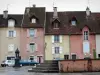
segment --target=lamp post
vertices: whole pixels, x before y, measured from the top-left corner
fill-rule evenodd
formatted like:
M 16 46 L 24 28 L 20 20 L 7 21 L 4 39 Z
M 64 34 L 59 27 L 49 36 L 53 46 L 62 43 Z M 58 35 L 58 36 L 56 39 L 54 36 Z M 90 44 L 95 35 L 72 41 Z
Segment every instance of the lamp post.
M 20 67 L 20 62 L 19 64 L 20 59 L 19 54 L 20 53 L 18 49 L 18 47 L 15 52 L 15 63 L 14 67 Z

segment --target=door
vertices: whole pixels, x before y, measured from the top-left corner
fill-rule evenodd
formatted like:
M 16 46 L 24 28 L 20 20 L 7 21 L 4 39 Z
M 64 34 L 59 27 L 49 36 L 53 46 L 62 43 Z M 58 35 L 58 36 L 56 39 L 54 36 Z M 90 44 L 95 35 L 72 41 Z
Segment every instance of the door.
M 38 56 L 38 62 L 41 63 L 42 63 L 42 56 Z
M 69 55 L 64 55 L 64 59 L 66 60 L 69 59 Z
M 73 60 L 77 59 L 76 58 L 76 54 L 73 54 L 72 57 Z

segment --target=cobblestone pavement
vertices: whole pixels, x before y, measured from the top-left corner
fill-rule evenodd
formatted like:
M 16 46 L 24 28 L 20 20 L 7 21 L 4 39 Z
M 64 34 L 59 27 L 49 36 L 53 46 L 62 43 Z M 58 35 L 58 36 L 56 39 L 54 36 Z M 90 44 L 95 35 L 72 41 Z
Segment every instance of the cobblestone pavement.
M 28 69 L 32 67 L 28 66 L 26 67 L 17 68 L 9 67 L 0 67 L 0 75 L 100 75 L 100 72 L 96 72 L 88 73 L 40 73 L 28 72 Z

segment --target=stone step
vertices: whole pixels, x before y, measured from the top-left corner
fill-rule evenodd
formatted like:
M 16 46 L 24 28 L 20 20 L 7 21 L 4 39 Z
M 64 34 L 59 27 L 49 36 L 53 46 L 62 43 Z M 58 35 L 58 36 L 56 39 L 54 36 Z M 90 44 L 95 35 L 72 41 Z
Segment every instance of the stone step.
M 59 68 L 57 67 L 35 67 L 37 68 L 32 68 L 32 70 L 59 70 Z
M 28 70 L 28 72 L 35 72 L 46 73 L 58 73 L 60 71 L 58 70 Z
M 53 63 L 57 64 L 59 62 L 56 60 L 45 60 L 44 63 L 46 63 L 55 64 Z
M 53 64 L 43 63 L 38 65 L 37 63 L 36 67 L 52 67 L 50 66 L 55 67 L 59 65 L 57 64 Z

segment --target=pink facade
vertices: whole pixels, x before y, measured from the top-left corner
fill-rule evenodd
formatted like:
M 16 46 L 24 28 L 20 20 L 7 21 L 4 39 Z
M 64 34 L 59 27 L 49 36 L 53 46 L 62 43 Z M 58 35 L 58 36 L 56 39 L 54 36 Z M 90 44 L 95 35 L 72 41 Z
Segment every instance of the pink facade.
M 74 54 L 76 54 L 78 60 L 79 59 L 84 59 L 83 46 L 84 39 L 84 35 L 72 35 L 70 37 L 70 51 L 71 55 Z M 90 57 L 93 58 L 93 49 L 96 49 L 95 43 L 96 45 L 95 36 L 96 35 L 93 35 L 89 34 L 89 39 L 84 41 L 88 41 L 90 46 Z M 84 31 L 89 31 L 88 27 L 84 27 L 82 31 L 82 34 L 83 34 Z
M 22 59 L 29 59 L 30 56 L 33 55 L 31 56 L 36 56 L 35 61 L 36 59 L 38 63 L 39 61 L 42 62 L 43 62 L 44 58 L 43 55 L 44 57 L 44 33 L 43 28 L 36 28 L 35 31 L 36 29 L 35 33 L 35 37 L 30 37 L 28 31 L 29 33 L 29 28 L 25 28 L 21 29 L 21 38 L 20 36 L 21 40 L 20 38 L 21 45 L 20 49 L 21 47 L 20 54 Z M 36 45 L 36 50 L 34 52 L 30 52 L 29 44 L 31 43 L 35 43 Z

